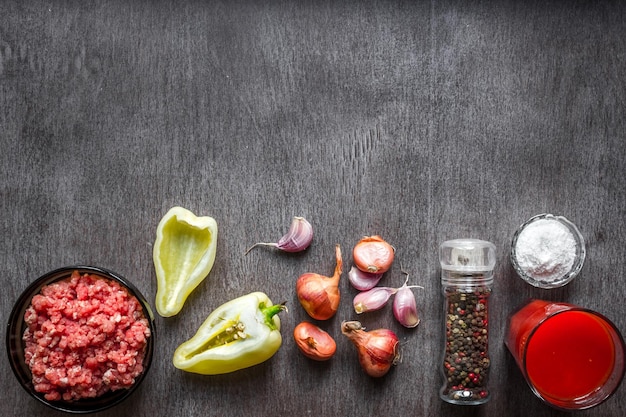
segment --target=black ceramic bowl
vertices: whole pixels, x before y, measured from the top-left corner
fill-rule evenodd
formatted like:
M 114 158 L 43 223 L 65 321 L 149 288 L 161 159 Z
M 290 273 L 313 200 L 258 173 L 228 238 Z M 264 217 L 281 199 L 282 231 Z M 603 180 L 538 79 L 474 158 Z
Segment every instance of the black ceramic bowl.
M 89 266 L 69 266 L 52 271 L 35 280 L 20 296 L 14 306 L 7 323 L 6 344 L 10 365 L 20 384 L 30 395 L 53 409 L 75 414 L 98 412 L 118 404 L 130 396 L 143 380 L 151 365 L 154 347 L 155 331 L 154 316 L 150 307 L 143 295 L 126 279 L 115 273 L 101 268 Z M 94 275 L 117 282 L 139 301 L 150 329 L 150 336 L 147 340 L 142 373 L 135 380 L 134 384 L 128 388 L 108 392 L 98 397 L 73 401 L 48 401 L 42 394 L 35 391 L 30 370 L 25 361 L 25 344 L 22 337 L 26 327 L 24 316 L 25 312 L 31 303 L 32 297 L 40 293 L 42 287 L 58 281 L 69 278 L 74 271 L 78 271 L 81 275 L 86 274 Z

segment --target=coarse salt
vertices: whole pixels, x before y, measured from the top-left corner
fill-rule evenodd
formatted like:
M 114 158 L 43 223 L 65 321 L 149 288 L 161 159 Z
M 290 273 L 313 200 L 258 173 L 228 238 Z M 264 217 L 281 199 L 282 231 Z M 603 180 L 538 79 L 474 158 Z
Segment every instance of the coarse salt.
M 571 270 L 576 259 L 576 241 L 574 235 L 567 226 L 556 220 L 548 219 L 540 219 L 532 222 L 522 229 L 518 236 L 515 248 L 516 261 L 520 269 L 529 276 L 540 282 L 547 283 L 552 283 L 560 279 Z

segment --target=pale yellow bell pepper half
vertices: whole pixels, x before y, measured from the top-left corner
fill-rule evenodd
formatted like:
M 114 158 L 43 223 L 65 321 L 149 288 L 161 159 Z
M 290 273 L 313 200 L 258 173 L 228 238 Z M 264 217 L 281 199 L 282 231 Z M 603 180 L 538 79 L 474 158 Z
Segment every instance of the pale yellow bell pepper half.
M 199 217 L 187 209 L 180 207 L 173 207 L 165 215 L 158 224 L 155 243 L 153 249 L 153 258 L 157 280 L 157 290 L 155 304 L 157 312 L 164 317 L 174 316 L 180 312 L 186 300 L 191 293 L 209 274 L 213 266 L 216 255 L 218 231 L 217 223 L 214 218 L 206 216 Z

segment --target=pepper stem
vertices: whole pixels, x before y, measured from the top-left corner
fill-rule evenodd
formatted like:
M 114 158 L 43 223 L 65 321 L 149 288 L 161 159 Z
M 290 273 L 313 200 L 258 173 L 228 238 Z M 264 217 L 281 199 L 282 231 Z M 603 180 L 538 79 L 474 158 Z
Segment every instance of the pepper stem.
M 265 318 L 265 323 L 270 329 L 275 330 L 276 326 L 273 320 L 274 316 L 282 311 L 287 311 L 286 302 L 283 302 L 279 304 L 275 304 L 271 306 L 267 306 L 263 303 L 260 304 L 259 307 Z

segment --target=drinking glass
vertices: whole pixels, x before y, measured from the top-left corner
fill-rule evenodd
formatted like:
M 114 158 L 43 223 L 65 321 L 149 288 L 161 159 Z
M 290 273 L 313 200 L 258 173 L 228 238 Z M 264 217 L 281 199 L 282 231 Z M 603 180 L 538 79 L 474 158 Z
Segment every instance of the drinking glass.
M 579 410 L 593 407 L 603 402 L 615 392 L 623 379 L 625 370 L 624 354 L 626 349 L 622 335 L 612 322 L 601 314 L 591 310 L 570 304 L 540 300 L 531 300 L 511 315 L 505 342 L 530 387 L 535 394 L 546 403 L 555 408 L 565 410 Z

